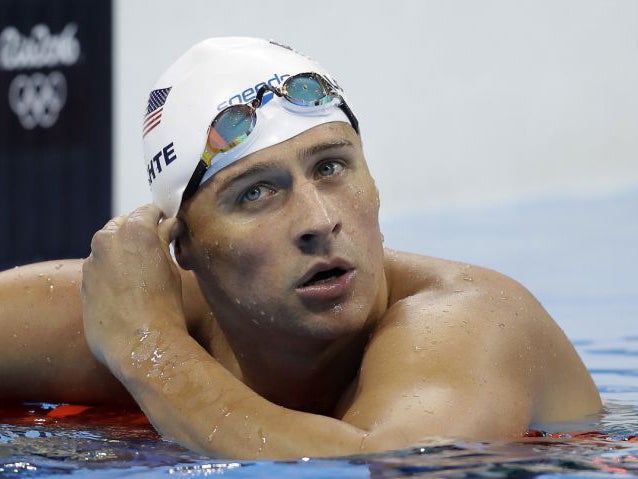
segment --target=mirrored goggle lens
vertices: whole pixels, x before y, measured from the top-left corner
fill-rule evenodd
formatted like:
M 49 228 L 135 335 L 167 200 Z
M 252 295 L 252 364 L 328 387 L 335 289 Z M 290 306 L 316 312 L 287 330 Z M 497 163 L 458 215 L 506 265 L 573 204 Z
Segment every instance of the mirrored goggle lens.
M 325 88 L 319 80 L 311 76 L 301 75 L 300 76 L 292 77 L 286 82 L 285 89 L 286 97 L 295 104 L 307 106 L 321 105 L 327 103 L 333 99 L 333 96 L 328 94 Z
M 208 136 L 207 147 L 210 153 L 224 152 L 229 150 L 243 141 L 251 132 L 255 126 L 256 118 L 254 109 L 248 105 L 234 105 L 222 111 L 215 119 L 211 125 Z

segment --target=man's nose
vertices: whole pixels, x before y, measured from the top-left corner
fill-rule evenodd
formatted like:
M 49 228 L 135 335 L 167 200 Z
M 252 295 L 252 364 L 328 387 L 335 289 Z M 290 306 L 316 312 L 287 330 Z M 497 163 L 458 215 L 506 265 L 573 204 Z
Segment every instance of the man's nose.
M 301 251 L 307 254 L 312 254 L 316 253 L 329 254 L 332 242 L 340 232 L 342 227 L 340 210 L 334 203 L 334 199 L 327 194 L 318 190 L 314 183 L 309 182 L 299 186 L 294 197 L 295 219 L 292 225 L 292 233 L 294 241 Z

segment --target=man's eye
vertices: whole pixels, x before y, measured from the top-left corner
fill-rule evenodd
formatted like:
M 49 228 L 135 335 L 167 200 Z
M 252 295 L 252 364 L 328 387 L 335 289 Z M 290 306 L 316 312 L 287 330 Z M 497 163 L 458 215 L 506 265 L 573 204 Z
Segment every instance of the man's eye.
M 254 185 L 244 192 L 240 199 L 243 202 L 254 202 L 264 198 L 265 197 L 274 194 L 274 190 L 264 185 Z
M 342 164 L 336 161 L 332 160 L 328 161 L 322 163 L 318 165 L 317 170 L 318 175 L 322 177 L 328 177 L 333 176 L 341 172 L 344 168 Z

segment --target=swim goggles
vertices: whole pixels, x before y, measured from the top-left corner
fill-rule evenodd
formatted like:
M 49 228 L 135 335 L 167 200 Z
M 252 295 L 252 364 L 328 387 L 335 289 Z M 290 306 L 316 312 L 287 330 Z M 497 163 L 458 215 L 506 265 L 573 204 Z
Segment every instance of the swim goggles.
M 199 162 L 184 191 L 182 198 L 182 203 L 193 196 L 213 159 L 218 153 L 227 152 L 244 141 L 251 133 L 255 127 L 257 119 L 257 109 L 264 104 L 263 99 L 267 91 L 271 92 L 278 97 L 282 97 L 292 104 L 301 107 L 316 107 L 328 104 L 336 99 L 340 100 L 338 106 L 346 115 L 355 131 L 359 134 L 358 121 L 335 86 L 328 79 L 321 75 L 313 72 L 295 74 L 287 78 L 279 88 L 266 84 L 262 85 L 257 92 L 255 99 L 245 104 L 235 104 L 227 107 L 218 113 L 211 123 L 208 130 L 206 145 Z

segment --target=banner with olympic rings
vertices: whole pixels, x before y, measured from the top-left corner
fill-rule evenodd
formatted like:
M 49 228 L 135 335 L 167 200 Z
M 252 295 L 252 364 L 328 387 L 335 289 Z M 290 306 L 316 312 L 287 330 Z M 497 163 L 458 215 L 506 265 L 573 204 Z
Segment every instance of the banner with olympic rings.
M 91 236 L 110 218 L 111 199 L 112 65 L 111 51 L 112 9 L 111 0 L 0 0 L 0 269 L 45 259 L 81 257 L 88 255 Z

